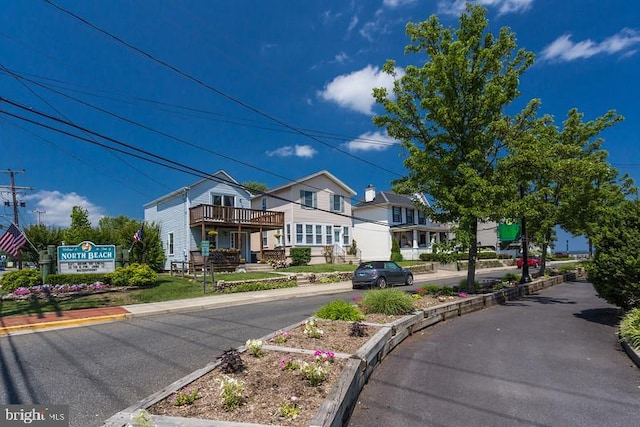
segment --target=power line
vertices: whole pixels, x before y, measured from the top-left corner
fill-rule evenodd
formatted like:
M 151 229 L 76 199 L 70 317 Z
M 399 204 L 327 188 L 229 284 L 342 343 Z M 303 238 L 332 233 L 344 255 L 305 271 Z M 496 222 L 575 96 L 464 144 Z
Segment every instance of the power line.
M 154 62 L 207 89 L 224 98 L 276 123 L 312 140 L 331 148 L 357 160 L 394 175 L 401 177 L 399 174 L 340 149 L 325 142 L 320 139 L 261 110 L 205 82 L 158 58 L 153 55 L 92 23 L 86 19 L 56 4 L 50 0 L 44 0 L 46 3 L 110 38 Z
M 23 105 L 4 97 L 0 96 L 0 100 L 22 110 L 73 128 L 126 148 L 128 150 L 111 146 L 80 135 L 77 135 L 65 130 L 4 110 L 0 110 L 0 114 L 4 114 L 29 123 L 66 135 L 101 147 L 109 150 L 113 150 L 136 158 L 198 177 L 244 189 L 246 191 L 252 191 L 243 185 L 223 178 L 218 177 L 176 161 L 155 154 L 148 151 L 123 142 L 67 121 L 29 107 Z M 311 207 L 315 210 L 347 218 L 380 225 L 385 225 L 385 223 L 357 217 L 317 207 Z M 259 194 L 289 203 L 307 207 L 308 206 L 298 201 L 291 200 L 268 192 L 260 192 Z

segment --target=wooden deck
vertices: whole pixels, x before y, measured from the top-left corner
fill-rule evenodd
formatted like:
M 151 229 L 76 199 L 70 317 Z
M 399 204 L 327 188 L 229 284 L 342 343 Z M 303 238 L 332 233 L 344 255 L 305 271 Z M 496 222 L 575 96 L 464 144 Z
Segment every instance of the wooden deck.
M 189 209 L 190 223 L 190 227 L 211 225 L 224 226 L 239 226 L 243 229 L 262 230 L 267 230 L 282 229 L 284 226 L 284 212 L 267 211 L 243 208 L 228 207 L 202 204 Z

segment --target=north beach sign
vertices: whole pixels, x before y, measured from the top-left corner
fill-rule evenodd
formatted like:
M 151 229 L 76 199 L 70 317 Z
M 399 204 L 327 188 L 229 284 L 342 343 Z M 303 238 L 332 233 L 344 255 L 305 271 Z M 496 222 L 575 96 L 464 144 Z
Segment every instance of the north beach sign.
M 57 259 L 58 273 L 63 274 L 102 273 L 107 273 L 115 271 L 115 256 L 116 252 L 115 245 L 96 245 L 89 241 L 85 241 L 76 246 L 59 246 L 57 249 Z

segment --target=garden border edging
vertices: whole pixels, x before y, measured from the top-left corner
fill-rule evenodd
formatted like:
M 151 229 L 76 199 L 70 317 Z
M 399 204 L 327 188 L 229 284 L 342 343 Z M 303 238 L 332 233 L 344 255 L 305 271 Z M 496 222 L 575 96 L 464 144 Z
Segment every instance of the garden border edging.
M 347 421 L 354 409 L 360 392 L 375 369 L 392 350 L 408 337 L 421 330 L 443 321 L 524 296 L 545 288 L 567 281 L 576 280 L 575 272 L 541 279 L 512 288 L 500 290 L 490 294 L 479 295 L 421 310 L 386 324 L 364 323 L 381 327 L 375 334 L 348 359 L 337 380 L 310 423 L 310 427 L 341 427 Z M 131 416 L 142 409 L 147 409 L 159 401 L 169 396 L 217 367 L 221 361 L 215 361 L 172 383 L 166 387 L 107 419 L 102 427 L 125 427 L 131 420 Z M 154 426 L 163 427 L 266 427 L 262 424 L 230 422 L 204 419 L 174 417 L 153 415 Z M 277 334 L 277 330 L 259 339 L 266 342 Z M 239 346 L 238 351 L 242 352 L 246 350 L 246 346 Z M 301 324 L 297 322 L 287 329 L 293 329 Z

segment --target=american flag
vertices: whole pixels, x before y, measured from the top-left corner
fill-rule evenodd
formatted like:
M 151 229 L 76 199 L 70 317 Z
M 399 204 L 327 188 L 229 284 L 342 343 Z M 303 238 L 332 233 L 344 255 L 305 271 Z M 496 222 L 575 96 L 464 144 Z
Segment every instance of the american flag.
M 17 255 L 19 250 L 27 241 L 27 239 L 23 232 L 17 228 L 13 223 L 4 234 L 0 238 L 0 249 L 3 250 L 9 254 L 15 256 Z
M 143 241 L 142 240 L 144 235 L 144 231 L 143 224 L 142 223 L 138 231 L 135 232 L 133 236 L 134 243 L 138 243 Z

